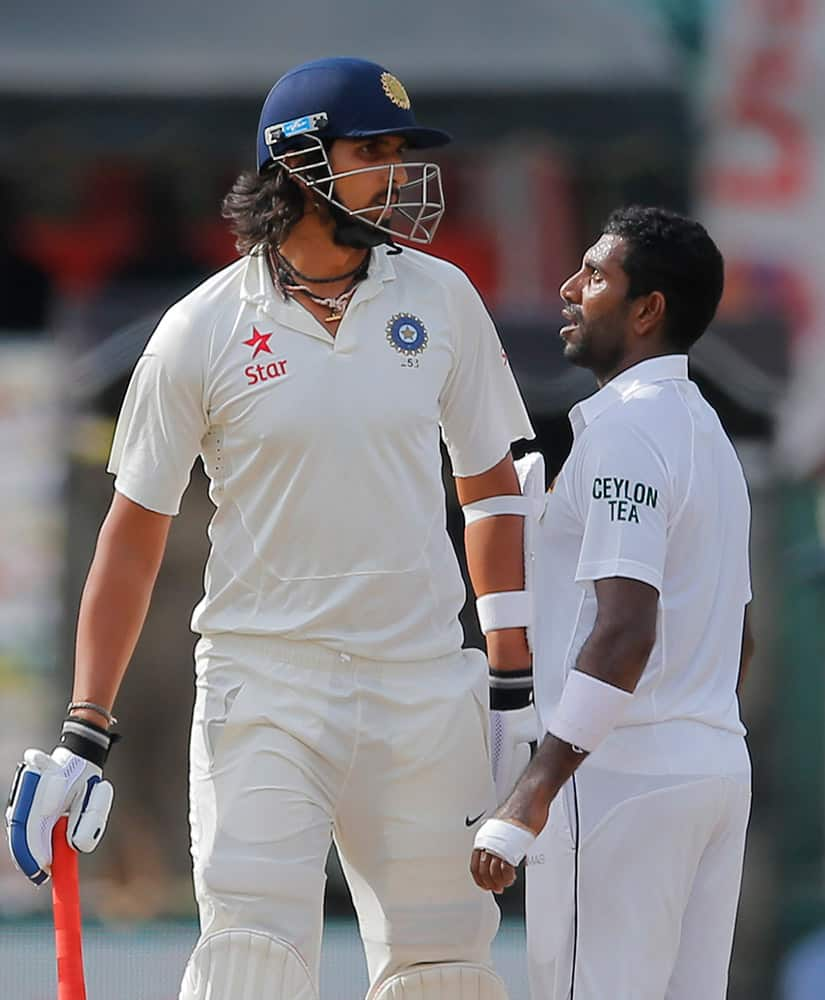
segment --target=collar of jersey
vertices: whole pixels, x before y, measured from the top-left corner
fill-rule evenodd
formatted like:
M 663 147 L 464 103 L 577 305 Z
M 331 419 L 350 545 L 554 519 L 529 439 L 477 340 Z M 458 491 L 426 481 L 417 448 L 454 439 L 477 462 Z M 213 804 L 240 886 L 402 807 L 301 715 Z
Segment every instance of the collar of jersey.
M 292 311 L 294 304 L 291 300 L 285 301 L 272 284 L 264 254 L 258 253 L 248 255 L 240 294 L 241 300 L 258 307 L 275 319 L 285 321 L 287 313 Z M 384 283 L 394 280 L 396 276 L 394 263 L 383 247 L 372 250 L 368 276 L 361 284 L 356 292 L 351 304 L 373 298 L 382 290 Z
M 686 354 L 675 354 L 653 358 L 639 362 L 617 375 L 598 391 L 575 405 L 568 415 L 575 435 L 579 434 L 583 429 L 614 404 L 625 400 L 634 395 L 641 388 L 658 382 L 688 378 L 688 360 Z

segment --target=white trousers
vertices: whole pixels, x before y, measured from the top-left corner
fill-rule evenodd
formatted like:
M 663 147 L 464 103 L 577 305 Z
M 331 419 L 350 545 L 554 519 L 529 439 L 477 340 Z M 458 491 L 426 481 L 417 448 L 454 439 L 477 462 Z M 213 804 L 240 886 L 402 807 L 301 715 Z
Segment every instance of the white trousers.
M 750 770 L 732 775 L 667 776 L 630 774 L 593 768 L 584 764 L 554 802 L 548 823 L 531 849 L 527 862 L 527 932 L 531 997 L 536 1000 L 719 1000 L 725 997 L 750 805 Z
M 316 645 L 248 636 L 219 635 L 201 639 L 196 650 L 197 689 L 192 731 L 190 813 L 195 887 L 203 935 L 231 928 L 258 929 L 288 941 L 300 953 L 318 984 L 326 858 L 334 835 L 357 913 L 372 984 L 418 962 L 472 961 L 487 965 L 500 914 L 491 896 L 475 887 L 468 869 L 477 816 L 495 806 L 488 751 L 486 660 L 479 651 L 467 650 L 437 660 L 413 663 L 384 663 L 347 656 Z

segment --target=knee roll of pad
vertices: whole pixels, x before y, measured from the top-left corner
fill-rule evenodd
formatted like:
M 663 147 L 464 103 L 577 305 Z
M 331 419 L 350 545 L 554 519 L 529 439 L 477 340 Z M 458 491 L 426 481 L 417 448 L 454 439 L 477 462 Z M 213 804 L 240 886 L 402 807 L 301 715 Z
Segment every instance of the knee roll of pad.
M 240 929 L 218 931 L 206 937 L 198 943 L 187 965 L 178 1000 L 318 1000 L 318 995 L 306 964 L 294 947 L 282 940 L 259 931 Z
M 451 962 L 416 966 L 395 974 L 383 982 L 376 992 L 370 991 L 366 1000 L 508 1000 L 508 995 L 503 982 L 490 968 L 470 963 Z

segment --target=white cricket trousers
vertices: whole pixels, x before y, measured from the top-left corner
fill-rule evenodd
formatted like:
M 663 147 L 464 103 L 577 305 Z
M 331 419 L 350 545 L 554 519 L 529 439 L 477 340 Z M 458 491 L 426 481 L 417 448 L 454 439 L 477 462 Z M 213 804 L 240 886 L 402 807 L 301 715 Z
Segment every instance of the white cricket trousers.
M 318 986 L 326 858 L 334 835 L 358 917 L 372 984 L 414 963 L 460 961 L 490 964 L 490 946 L 500 915 L 491 895 L 475 887 L 468 869 L 477 816 L 495 806 L 488 750 L 487 669 L 484 654 L 472 649 L 427 662 L 377 662 L 343 654 L 315 644 L 224 634 L 202 638 L 196 648 L 197 686 L 191 741 L 190 815 L 195 889 L 202 935 L 233 928 L 260 930 L 290 942 L 302 956 Z
M 527 917 L 528 961 L 532 1000 L 721 1000 L 725 999 L 750 805 L 750 774 L 743 742 L 743 772 L 724 775 L 664 775 L 632 774 L 582 766 L 554 802 L 548 822 L 527 858 Z

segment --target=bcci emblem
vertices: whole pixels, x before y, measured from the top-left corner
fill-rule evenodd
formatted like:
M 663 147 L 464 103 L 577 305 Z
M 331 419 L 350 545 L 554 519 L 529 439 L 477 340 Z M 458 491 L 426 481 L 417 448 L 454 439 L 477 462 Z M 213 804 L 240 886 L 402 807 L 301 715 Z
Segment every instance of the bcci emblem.
M 428 344 L 428 334 L 422 321 L 417 317 L 408 313 L 400 313 L 393 316 L 388 323 L 386 329 L 387 342 L 399 353 L 409 356 L 422 354 Z
M 406 90 L 400 80 L 390 73 L 386 71 L 381 74 L 381 83 L 385 96 L 396 106 L 404 110 L 409 110 L 411 106 L 410 100 Z

